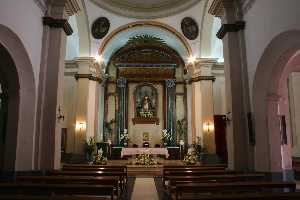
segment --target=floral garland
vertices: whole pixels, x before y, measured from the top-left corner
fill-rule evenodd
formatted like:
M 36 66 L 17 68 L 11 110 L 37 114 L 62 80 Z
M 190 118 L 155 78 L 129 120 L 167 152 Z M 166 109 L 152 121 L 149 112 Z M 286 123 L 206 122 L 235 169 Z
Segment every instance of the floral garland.
M 149 154 L 147 154 L 143 153 L 139 155 L 138 156 L 136 159 L 135 164 L 138 165 L 145 165 L 146 167 L 149 166 L 158 164 L 159 163 L 152 158 L 151 159 Z

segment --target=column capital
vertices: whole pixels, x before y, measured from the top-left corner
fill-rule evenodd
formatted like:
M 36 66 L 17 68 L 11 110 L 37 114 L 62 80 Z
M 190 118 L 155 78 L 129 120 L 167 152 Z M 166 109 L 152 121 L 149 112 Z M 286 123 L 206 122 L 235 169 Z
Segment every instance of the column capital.
M 188 69 L 191 75 L 192 79 L 195 78 L 202 76 L 212 76 L 212 70 L 213 66 L 217 64 L 217 59 L 205 58 L 198 58 L 200 59 L 196 59 L 196 61 L 188 66 Z
M 73 60 L 67 61 L 65 61 L 65 75 L 74 75 L 74 76 L 76 79 L 77 80 L 81 78 L 88 78 L 89 80 L 98 81 L 100 84 L 102 81 L 102 72 L 100 69 L 100 65 L 96 62 L 95 58 L 91 57 L 78 57 Z
M 117 87 L 121 88 L 125 88 L 127 83 L 127 80 L 125 78 L 121 77 L 118 79 L 117 80 Z
M 169 79 L 165 80 L 165 81 L 167 89 L 168 88 L 173 88 L 174 87 L 176 83 L 176 79 Z

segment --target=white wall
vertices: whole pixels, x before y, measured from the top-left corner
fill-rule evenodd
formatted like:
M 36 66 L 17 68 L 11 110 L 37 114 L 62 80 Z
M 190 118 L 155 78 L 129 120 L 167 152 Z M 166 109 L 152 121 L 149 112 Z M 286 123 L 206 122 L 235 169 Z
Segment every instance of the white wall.
M 260 0 L 255 2 L 252 8 L 245 14 L 244 19 L 246 22 L 245 36 L 247 56 L 249 79 L 250 84 L 249 84 L 251 96 L 252 98 L 253 81 L 257 65 L 265 49 L 274 37 L 285 31 L 292 30 L 300 29 L 300 20 L 299 22 L 300 14 L 299 10 L 300 6 L 300 0 Z
M 85 0 L 89 23 L 91 28 L 93 22 L 99 17 L 105 17 L 109 19 L 110 23 L 110 29 L 108 34 L 116 29 L 121 26 L 133 22 L 141 20 L 136 19 L 123 17 L 107 11 L 99 7 L 93 3 L 88 0 Z M 201 1 L 193 7 L 181 13 L 177 14 L 173 16 L 157 19 L 151 20 L 152 21 L 156 21 L 164 23 L 171 26 L 181 33 L 181 20 L 185 17 L 191 17 L 197 21 L 199 28 L 201 27 L 203 12 L 205 1 Z M 199 57 L 200 55 L 200 30 L 199 35 L 196 40 L 188 40 L 190 46 L 191 46 L 194 56 Z M 91 54 L 92 56 L 96 55 L 99 49 L 100 45 L 103 40 L 97 40 L 91 37 Z
M 35 4 L 33 0 L 0 0 L 0 23 L 6 26 L 18 35 L 26 49 L 32 64 L 35 80 L 36 88 L 37 88 L 39 76 L 39 72 L 41 59 L 42 37 L 43 33 L 43 26 L 42 21 L 43 13 L 39 7 Z

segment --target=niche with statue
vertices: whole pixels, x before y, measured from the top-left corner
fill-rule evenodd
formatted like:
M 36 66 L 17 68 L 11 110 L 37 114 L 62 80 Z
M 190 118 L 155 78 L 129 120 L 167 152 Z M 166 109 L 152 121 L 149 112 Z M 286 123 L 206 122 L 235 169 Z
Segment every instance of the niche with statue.
M 159 124 L 159 120 L 157 117 L 157 106 L 158 108 L 157 102 L 158 104 L 157 95 L 157 91 L 155 87 L 154 87 L 150 84 L 142 84 L 138 86 L 137 86 L 134 93 L 134 97 L 135 103 L 134 101 L 135 107 L 135 117 L 132 119 L 134 124 L 149 124 L 153 123 L 154 125 L 156 122 L 157 126 Z

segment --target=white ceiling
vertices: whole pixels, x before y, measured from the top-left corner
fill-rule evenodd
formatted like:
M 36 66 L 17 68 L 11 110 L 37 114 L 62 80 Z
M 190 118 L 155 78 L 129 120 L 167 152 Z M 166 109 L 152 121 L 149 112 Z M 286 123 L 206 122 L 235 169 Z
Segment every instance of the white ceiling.
M 202 0 L 90 0 L 102 8 L 110 11 L 122 16 L 124 16 L 132 18 L 149 19 L 165 17 L 176 14 L 185 10 L 191 7 Z

